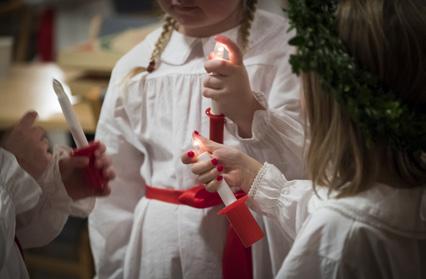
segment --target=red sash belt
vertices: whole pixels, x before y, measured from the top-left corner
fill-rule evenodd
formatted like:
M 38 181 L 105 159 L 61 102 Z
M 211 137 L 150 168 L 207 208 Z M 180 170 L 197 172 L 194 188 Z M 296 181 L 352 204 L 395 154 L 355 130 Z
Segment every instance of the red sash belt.
M 228 226 L 227 236 L 222 259 L 222 273 L 224 279 L 236 279 L 234 278 L 248 279 L 252 279 L 252 265 L 251 248 L 245 248 L 231 226 Z M 146 185 L 146 198 L 152 199 L 174 204 L 185 205 L 197 208 L 208 208 L 222 204 L 220 197 L 217 193 L 212 193 L 205 190 L 204 186 L 200 185 L 195 186 L 187 190 L 180 190 L 156 188 L 151 186 Z M 246 194 L 242 192 L 235 193 L 238 199 Z

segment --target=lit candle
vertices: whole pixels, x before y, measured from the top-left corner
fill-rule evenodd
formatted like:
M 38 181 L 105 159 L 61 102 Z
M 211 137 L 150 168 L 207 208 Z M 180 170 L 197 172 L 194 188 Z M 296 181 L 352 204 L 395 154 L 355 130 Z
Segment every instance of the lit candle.
M 256 221 L 249 209 L 245 203 L 249 197 L 247 195 L 237 200 L 234 194 L 223 178 L 219 183 L 220 183 L 217 191 L 221 199 L 226 206 L 217 213 L 226 216 L 232 227 L 240 239 L 244 247 L 249 247 L 264 237 L 264 233 Z M 193 145 L 197 152 L 197 157 L 199 161 L 209 161 L 212 159 L 210 154 L 205 149 L 201 141 L 200 141 L 195 134 L 193 137 Z
M 229 52 L 224 44 L 220 43 L 221 42 L 216 42 L 213 53 L 213 59 L 229 60 Z
M 226 206 L 227 206 L 233 203 L 237 200 L 234 194 L 224 179 L 220 180 L 222 181 L 217 181 L 220 183 L 217 191 L 223 202 Z M 193 146 L 196 151 L 198 156 L 197 157 L 198 161 L 210 161 L 213 159 L 212 158 L 209 152 L 205 151 L 200 140 L 195 137 L 193 139 Z
M 223 60 L 228 61 L 230 60 L 229 56 L 229 52 L 225 45 L 223 43 L 217 42 L 216 43 L 213 52 L 212 59 Z M 214 115 L 221 115 L 222 113 L 219 108 L 216 102 L 212 100 L 211 109 L 211 113 Z M 216 75 L 215 73 L 211 73 L 211 75 Z

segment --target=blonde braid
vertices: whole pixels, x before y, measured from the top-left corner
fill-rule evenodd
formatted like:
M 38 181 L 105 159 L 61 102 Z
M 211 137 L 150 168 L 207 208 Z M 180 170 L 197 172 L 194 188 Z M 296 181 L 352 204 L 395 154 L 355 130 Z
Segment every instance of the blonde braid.
M 151 55 L 150 61 L 148 66 L 147 69 L 148 72 L 152 72 L 156 69 L 156 64 L 161 56 L 161 55 L 168 43 L 170 39 L 174 29 L 175 29 L 177 24 L 175 19 L 174 19 L 170 16 L 166 16 L 165 21 L 162 32 L 155 45 L 155 47 Z
M 155 47 L 151 55 L 150 61 L 148 67 L 136 67 L 131 70 L 125 77 L 123 81 L 126 83 L 128 81 L 133 77 L 142 72 L 146 71 L 150 73 L 154 71 L 156 66 L 156 63 L 159 59 L 162 53 L 170 39 L 173 31 L 177 24 L 175 20 L 169 16 L 166 16 L 163 26 L 162 32 L 155 45 Z
M 249 42 L 250 32 L 251 26 L 254 19 L 255 13 L 256 12 L 257 0 L 246 0 L 244 13 L 243 18 L 239 31 L 239 42 L 243 53 L 245 53 L 247 50 L 249 46 Z

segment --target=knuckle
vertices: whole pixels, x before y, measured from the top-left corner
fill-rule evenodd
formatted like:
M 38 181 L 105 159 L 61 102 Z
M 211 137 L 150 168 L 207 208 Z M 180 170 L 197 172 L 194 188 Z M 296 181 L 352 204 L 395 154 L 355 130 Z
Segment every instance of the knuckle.
M 211 93 L 210 90 L 209 90 L 205 88 L 202 90 L 202 92 L 203 96 L 209 98 L 211 97 Z
M 216 188 L 213 182 L 210 183 L 206 185 L 206 190 L 210 192 L 215 192 L 216 190 Z
M 198 169 L 195 165 L 192 165 L 191 169 L 192 173 L 199 175 L 197 174 L 199 174 L 199 170 Z

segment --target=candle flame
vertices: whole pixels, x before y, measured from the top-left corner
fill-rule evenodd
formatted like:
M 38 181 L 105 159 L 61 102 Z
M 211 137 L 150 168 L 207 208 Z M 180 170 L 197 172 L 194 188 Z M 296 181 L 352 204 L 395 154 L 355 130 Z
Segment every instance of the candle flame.
M 192 144 L 194 149 L 197 153 L 198 154 L 200 154 L 206 151 L 206 150 L 201 140 L 199 139 L 195 136 L 193 136 L 193 140 Z
M 195 138 L 193 138 L 193 146 L 196 151 L 200 151 L 201 149 L 201 141 L 199 139 Z
M 213 57 L 214 59 L 229 60 L 229 52 L 224 44 L 220 43 L 221 42 L 216 42 L 213 53 Z

